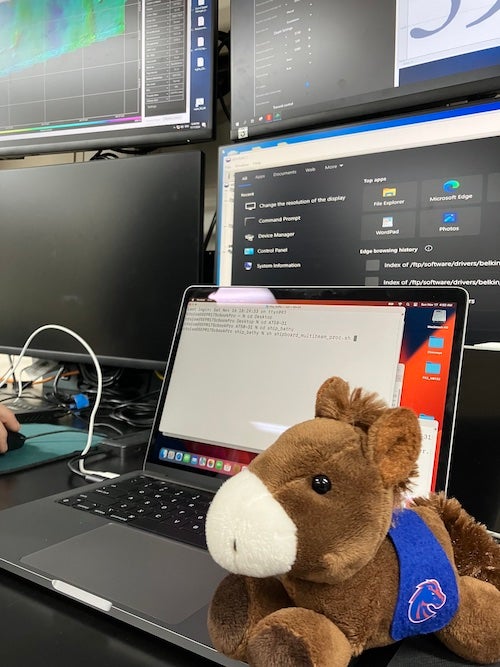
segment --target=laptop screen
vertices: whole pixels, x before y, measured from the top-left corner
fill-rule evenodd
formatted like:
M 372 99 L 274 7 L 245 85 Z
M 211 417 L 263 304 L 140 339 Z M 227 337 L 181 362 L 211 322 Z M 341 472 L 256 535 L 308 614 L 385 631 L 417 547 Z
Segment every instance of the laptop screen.
M 224 479 L 242 470 L 258 453 L 266 448 L 290 425 L 313 418 L 316 392 L 327 378 L 336 374 L 351 384 L 377 393 L 391 406 L 402 405 L 413 409 L 419 416 L 423 441 L 418 478 L 414 479 L 413 492 L 419 494 L 446 487 L 468 296 L 460 287 L 442 289 L 294 287 L 195 287 L 187 289 L 164 381 L 146 464 Z

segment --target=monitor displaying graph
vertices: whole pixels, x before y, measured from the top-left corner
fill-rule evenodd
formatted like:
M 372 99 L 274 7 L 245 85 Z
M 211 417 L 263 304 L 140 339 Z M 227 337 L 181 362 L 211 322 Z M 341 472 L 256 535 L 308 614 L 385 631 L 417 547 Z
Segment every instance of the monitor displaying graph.
M 0 154 L 48 152 L 55 149 L 92 148 L 183 143 L 188 140 L 210 138 L 213 130 L 213 55 L 214 33 L 213 0 L 64 0 L 2 0 L 0 6 Z

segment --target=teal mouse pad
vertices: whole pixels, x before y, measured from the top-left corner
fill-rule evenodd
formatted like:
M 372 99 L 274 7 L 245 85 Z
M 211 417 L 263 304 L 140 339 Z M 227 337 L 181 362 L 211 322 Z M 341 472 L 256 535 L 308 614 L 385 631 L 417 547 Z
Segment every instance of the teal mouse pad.
M 68 458 L 81 452 L 87 443 L 87 432 L 52 424 L 28 423 L 21 426 L 21 432 L 26 438 L 24 445 L 19 449 L 13 450 L 0 456 L 0 475 L 33 467 L 62 458 Z M 92 447 L 97 446 L 104 437 L 95 435 L 92 439 Z

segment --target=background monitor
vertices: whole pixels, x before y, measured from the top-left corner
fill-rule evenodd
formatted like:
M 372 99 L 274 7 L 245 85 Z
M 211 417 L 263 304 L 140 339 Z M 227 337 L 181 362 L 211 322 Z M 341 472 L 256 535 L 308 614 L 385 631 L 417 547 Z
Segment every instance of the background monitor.
M 209 139 L 213 136 L 215 43 L 216 37 L 216 0 L 94 0 L 84 3 L 73 0 L 55 3 L 51 0 L 6 0 L 0 4 L 0 156 L 111 148 L 168 145 Z
M 462 108 L 425 113 L 222 147 L 220 151 L 220 188 L 217 280 L 220 284 L 418 286 L 459 286 L 467 289 L 472 300 L 465 342 L 473 344 L 500 340 L 500 311 L 498 307 L 500 227 L 498 220 L 500 201 L 500 101 Z
M 312 126 L 357 117 L 420 107 L 442 101 L 464 100 L 500 91 L 500 5 L 493 0 L 481 3 L 470 0 L 342 0 L 231 0 L 231 46 L 232 66 L 231 139 L 238 139 Z
M 500 406 L 497 393 L 500 374 L 500 353 L 498 349 L 492 350 L 466 346 L 464 350 L 451 465 L 449 481 L 448 494 L 459 498 L 470 514 L 483 523 L 500 539 L 500 448 L 496 437 L 500 427 Z
M 18 353 L 33 330 L 45 324 L 57 324 L 69 327 L 88 342 L 103 364 L 124 367 L 161 369 L 165 366 L 183 292 L 188 285 L 199 282 L 202 239 L 202 154 L 193 150 L 119 159 L 6 170 L 0 171 L 2 278 L 0 282 L 1 321 L 0 353 Z M 28 353 L 32 356 L 63 361 L 85 362 L 90 360 L 81 345 L 65 334 L 54 330 L 37 335 Z

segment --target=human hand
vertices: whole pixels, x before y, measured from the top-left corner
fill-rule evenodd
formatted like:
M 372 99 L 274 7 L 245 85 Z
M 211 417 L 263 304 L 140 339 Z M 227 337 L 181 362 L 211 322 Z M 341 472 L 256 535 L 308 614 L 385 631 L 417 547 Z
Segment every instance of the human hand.
M 7 437 L 8 431 L 19 431 L 21 427 L 14 413 L 8 408 L 0 404 L 0 453 L 4 453 L 8 450 L 7 443 Z

